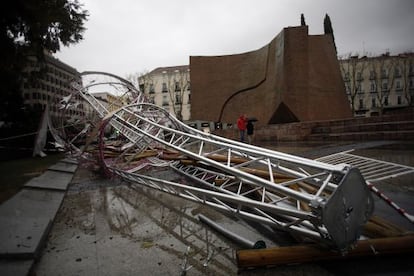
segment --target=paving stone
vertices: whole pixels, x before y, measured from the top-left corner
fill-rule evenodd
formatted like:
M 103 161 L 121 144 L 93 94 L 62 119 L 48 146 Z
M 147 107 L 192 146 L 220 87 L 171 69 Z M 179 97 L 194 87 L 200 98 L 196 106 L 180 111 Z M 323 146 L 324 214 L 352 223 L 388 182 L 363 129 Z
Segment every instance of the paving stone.
M 60 162 L 61 162 L 72 164 L 76 164 L 77 166 L 78 162 L 76 159 L 67 157 L 67 158 L 61 160 Z
M 23 276 L 29 275 L 30 270 L 34 262 L 34 260 L 0 260 L 0 272 L 2 276 Z
M 51 223 L 54 219 L 66 192 L 53 190 L 33 189 L 25 188 L 0 206 L 0 257 L 21 257 L 26 258 L 36 256 L 44 241 L 44 237 L 48 232 Z
M 0 256 L 8 258 L 35 258 L 39 252 L 40 248 L 44 241 L 47 232 L 51 224 L 51 220 L 45 217 L 35 218 L 24 218 L 23 220 L 20 218 L 0 217 L 0 223 L 2 226 L 0 229 L 0 236 L 2 241 L 0 247 Z
M 73 177 L 73 173 L 64 172 L 60 171 L 48 170 L 47 171 L 38 177 L 34 178 L 27 182 L 24 186 L 27 187 L 39 188 L 48 189 L 66 190 Z
M 76 170 L 78 165 L 64 162 L 58 162 L 58 163 L 48 168 L 50 170 L 66 172 L 74 173 Z

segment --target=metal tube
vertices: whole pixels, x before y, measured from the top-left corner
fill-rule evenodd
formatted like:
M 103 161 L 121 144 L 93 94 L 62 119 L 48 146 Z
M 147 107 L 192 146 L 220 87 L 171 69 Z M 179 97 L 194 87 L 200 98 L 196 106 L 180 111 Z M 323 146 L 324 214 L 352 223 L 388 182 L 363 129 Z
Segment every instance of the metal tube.
M 198 217 L 200 221 L 206 224 L 213 229 L 217 231 L 226 237 L 240 245 L 244 248 L 253 249 L 266 248 L 266 244 L 262 241 L 254 242 L 247 239 L 230 231 L 230 230 L 226 229 L 208 218 L 206 216 L 199 214 Z M 257 247 L 259 246 L 264 246 L 262 247 Z

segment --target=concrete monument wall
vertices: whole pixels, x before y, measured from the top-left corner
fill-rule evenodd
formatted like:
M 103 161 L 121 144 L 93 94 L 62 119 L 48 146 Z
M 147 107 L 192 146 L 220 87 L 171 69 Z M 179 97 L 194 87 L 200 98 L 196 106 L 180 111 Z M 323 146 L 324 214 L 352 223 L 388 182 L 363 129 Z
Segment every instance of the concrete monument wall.
M 303 121 L 340 119 L 352 117 L 350 106 L 347 99 L 333 43 L 331 37 L 327 35 L 309 35 L 307 26 L 285 28 L 267 45 L 255 51 L 235 55 L 217 56 L 190 56 L 191 98 L 191 120 L 197 120 L 218 121 L 230 123 L 235 122 L 240 114 L 245 114 L 258 118 L 258 125 L 262 125 Z

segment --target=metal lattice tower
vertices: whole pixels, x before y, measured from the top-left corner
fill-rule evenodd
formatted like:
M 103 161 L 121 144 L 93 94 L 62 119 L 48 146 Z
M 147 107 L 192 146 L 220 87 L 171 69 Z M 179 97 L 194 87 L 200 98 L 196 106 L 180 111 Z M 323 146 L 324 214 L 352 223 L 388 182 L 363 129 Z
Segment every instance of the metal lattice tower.
M 278 228 L 303 238 L 323 243 L 332 248 L 345 251 L 359 239 L 361 228 L 373 213 L 373 200 L 363 177 L 357 168 L 342 164 L 332 165 L 242 143 L 196 130 L 180 122 L 162 108 L 146 102 L 144 95 L 127 82 L 115 76 L 103 73 L 116 80 L 106 81 L 106 85 L 119 86 L 125 91 L 135 93 L 135 99 L 133 103 L 111 112 L 96 100 L 89 90 L 105 83 L 92 81 L 76 86 L 80 94 L 103 119 L 100 136 L 105 137 L 104 130 L 108 124 L 121 133 L 122 149 L 117 156 L 105 156 L 105 139 L 101 139 L 101 161 L 106 170 L 128 181 L 136 183 L 206 205 L 234 215 Z M 152 165 L 168 165 L 175 171 L 185 176 L 185 181 L 178 183 L 140 173 L 142 162 L 138 164 L 131 161 L 134 157 L 142 155 L 149 151 L 160 153 L 145 160 Z M 165 157 L 165 153 L 174 155 L 173 161 Z M 88 72 L 83 76 L 100 75 L 96 72 Z

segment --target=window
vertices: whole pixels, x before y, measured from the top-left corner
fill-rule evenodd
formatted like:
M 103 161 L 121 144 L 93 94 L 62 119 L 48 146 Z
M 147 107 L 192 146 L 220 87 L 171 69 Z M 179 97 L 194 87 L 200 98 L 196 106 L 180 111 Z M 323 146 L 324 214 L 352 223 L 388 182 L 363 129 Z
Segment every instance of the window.
M 357 75 L 357 80 L 362 80 L 363 79 L 362 76 L 362 72 L 358 72 Z
M 387 95 L 384 99 L 384 105 L 387 106 L 388 106 L 389 102 L 388 103 L 388 99 Z
M 401 72 L 399 67 L 395 67 L 394 72 L 394 76 L 397 77 L 401 77 Z
M 376 100 L 377 99 L 373 98 L 371 100 L 371 107 L 374 108 L 376 107 Z
M 155 84 L 151 83 L 149 88 L 149 92 L 150 94 L 155 93 L 154 85 Z
M 162 84 L 162 92 L 164 93 L 168 92 L 167 85 L 165 82 L 163 83 Z
M 356 92 L 360 94 L 363 94 L 364 92 L 361 85 L 361 82 L 358 82 L 356 89 Z
M 387 75 L 387 71 L 385 68 L 381 70 L 381 77 L 383 78 L 387 78 L 388 76 Z
M 175 83 L 175 91 L 180 91 L 181 89 L 180 90 L 180 85 L 178 81 L 176 82 Z
M 384 81 L 382 84 L 382 89 L 383 91 L 387 91 L 388 89 L 388 82 Z
M 376 77 L 375 71 L 371 70 L 370 73 L 370 79 L 375 79 Z
M 397 99 L 397 104 L 400 105 L 401 105 L 402 102 L 401 97 L 402 96 L 398 96 Z
M 401 81 L 400 80 L 396 80 L 396 90 L 400 90 L 401 92 L 402 88 L 401 85 Z
M 192 103 L 191 102 L 191 95 L 189 92 L 188 97 L 188 104 Z
M 364 107 L 363 103 L 363 99 L 359 99 L 359 109 L 363 109 Z
M 181 95 L 177 93 L 176 92 L 175 99 L 175 104 L 181 104 L 182 103 L 181 99 Z
M 373 80 L 370 85 L 370 89 L 371 93 L 375 93 L 376 91 L 376 84 Z

